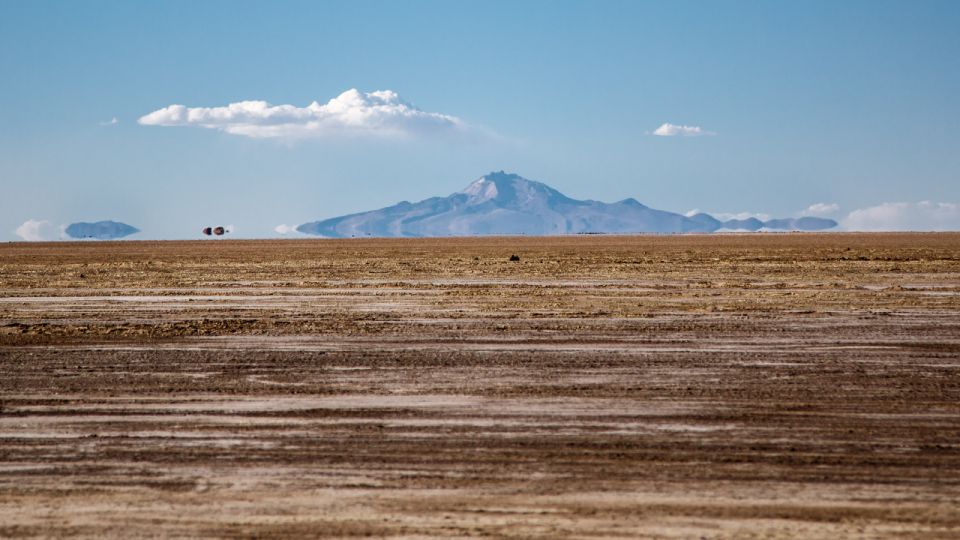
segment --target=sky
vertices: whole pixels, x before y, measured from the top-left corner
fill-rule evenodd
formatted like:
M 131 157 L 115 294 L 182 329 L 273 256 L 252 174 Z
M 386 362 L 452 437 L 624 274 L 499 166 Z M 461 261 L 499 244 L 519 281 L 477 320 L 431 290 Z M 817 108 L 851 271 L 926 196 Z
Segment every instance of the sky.
M 548 184 L 571 197 L 611 202 L 632 197 L 651 207 L 683 213 L 696 209 L 723 215 L 758 214 L 779 217 L 818 215 L 835 218 L 847 229 L 960 229 L 960 1 L 653 2 L 427 1 L 306 2 L 186 1 L 59 2 L 0 0 L 0 241 L 54 238 L 65 223 L 114 219 L 142 229 L 134 238 L 195 238 L 205 225 L 232 225 L 237 237 L 278 237 L 274 228 L 453 193 L 489 171 L 504 170 Z

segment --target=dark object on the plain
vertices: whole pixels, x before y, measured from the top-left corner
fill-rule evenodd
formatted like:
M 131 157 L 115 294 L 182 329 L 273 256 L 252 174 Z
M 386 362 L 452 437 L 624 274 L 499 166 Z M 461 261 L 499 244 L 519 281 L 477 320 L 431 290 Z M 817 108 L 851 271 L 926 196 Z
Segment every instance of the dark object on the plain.
M 514 254 L 513 256 L 512 254 L 509 260 L 512 262 L 515 262 L 520 261 L 520 257 L 518 255 Z
M 209 236 L 214 235 L 221 236 L 229 232 L 225 227 L 221 226 L 215 227 L 205 227 L 202 231 L 203 234 Z

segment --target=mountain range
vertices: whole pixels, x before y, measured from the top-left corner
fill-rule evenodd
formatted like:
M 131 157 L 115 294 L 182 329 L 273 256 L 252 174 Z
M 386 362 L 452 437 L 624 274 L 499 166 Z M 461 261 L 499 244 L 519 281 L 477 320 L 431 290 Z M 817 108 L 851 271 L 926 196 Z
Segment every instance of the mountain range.
M 302 224 L 296 228 L 299 232 L 327 237 L 375 236 L 380 237 L 417 237 L 491 235 L 553 235 L 587 233 L 704 233 L 722 230 L 791 230 L 812 231 L 830 229 L 838 224 L 833 220 L 814 217 L 787 218 L 764 221 L 754 218 L 722 221 L 704 213 L 686 215 L 650 208 L 631 198 L 612 203 L 572 199 L 543 183 L 526 179 L 518 175 L 500 171 L 488 174 L 472 182 L 463 190 L 444 197 L 433 197 L 414 203 L 405 201 L 385 208 Z

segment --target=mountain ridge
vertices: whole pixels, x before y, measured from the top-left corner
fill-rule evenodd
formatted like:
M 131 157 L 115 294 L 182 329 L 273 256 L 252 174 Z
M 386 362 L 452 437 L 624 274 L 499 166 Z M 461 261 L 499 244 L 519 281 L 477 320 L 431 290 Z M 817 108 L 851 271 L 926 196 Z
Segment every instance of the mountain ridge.
M 125 223 L 108 220 L 95 222 L 82 222 L 72 223 L 63 230 L 68 237 L 76 239 L 90 239 L 109 240 L 122 238 L 140 232 L 138 228 L 132 226 Z

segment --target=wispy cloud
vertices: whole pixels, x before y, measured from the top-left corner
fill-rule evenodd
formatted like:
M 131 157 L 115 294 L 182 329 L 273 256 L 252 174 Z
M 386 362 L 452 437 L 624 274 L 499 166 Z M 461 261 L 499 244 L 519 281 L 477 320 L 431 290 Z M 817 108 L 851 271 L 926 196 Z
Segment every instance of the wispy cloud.
M 711 212 L 698 209 L 693 209 L 683 214 L 687 217 L 692 217 L 699 213 L 705 213 L 721 221 L 725 221 L 733 219 L 740 220 L 745 220 L 751 218 L 755 218 L 764 221 L 771 219 L 770 215 L 765 213 L 749 212 Z
M 219 107 L 188 107 L 181 105 L 171 105 L 142 116 L 137 123 L 148 126 L 192 126 L 223 131 L 232 134 L 256 138 L 357 137 L 406 138 L 463 134 L 473 130 L 456 116 L 424 111 L 402 100 L 397 93 L 387 90 L 365 93 L 352 88 L 323 104 L 314 101 L 305 107 L 290 105 L 272 105 L 265 101 L 242 101 Z
M 715 218 L 722 221 L 733 220 L 744 220 L 754 218 L 764 221 L 771 219 L 770 215 L 765 213 L 747 212 L 730 213 L 728 212 L 719 212 L 715 213 L 709 213 Z
M 834 214 L 840 210 L 839 204 L 833 203 L 816 203 L 809 206 L 801 215 L 822 216 L 829 216 Z
M 117 118 L 116 117 L 112 117 L 109 121 L 103 121 L 99 122 L 100 127 L 101 126 L 113 126 L 118 124 L 119 122 Z
M 274 231 L 279 234 L 284 235 L 293 233 L 297 232 L 296 226 L 292 225 L 280 224 L 274 228 Z
M 664 123 L 650 134 L 663 137 L 682 136 L 689 137 L 715 135 L 716 133 L 704 130 L 704 129 L 698 126 L 693 126 L 677 125 L 669 123 Z
M 26 241 L 41 241 L 52 240 L 57 237 L 57 230 L 49 221 L 41 220 L 29 219 L 14 230 L 16 235 Z
M 922 201 L 918 203 L 902 202 L 886 203 L 852 211 L 839 223 L 843 229 L 854 231 L 960 231 L 960 203 Z

